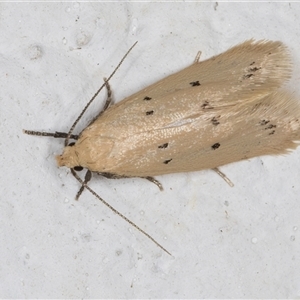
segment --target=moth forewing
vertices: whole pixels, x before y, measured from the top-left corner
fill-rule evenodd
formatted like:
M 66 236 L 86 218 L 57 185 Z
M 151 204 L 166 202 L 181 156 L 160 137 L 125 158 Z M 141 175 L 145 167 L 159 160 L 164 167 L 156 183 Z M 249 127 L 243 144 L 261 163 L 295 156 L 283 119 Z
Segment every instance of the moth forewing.
M 153 176 L 170 173 L 195 171 L 209 168 L 213 168 L 236 161 L 260 155 L 285 153 L 287 144 L 291 147 L 295 146 L 291 138 L 299 138 L 297 130 L 287 129 L 285 133 L 279 127 L 273 134 L 274 126 L 270 132 L 258 125 L 265 120 L 271 122 L 267 127 L 278 122 L 286 107 L 290 107 L 288 120 L 295 123 L 300 116 L 298 103 L 286 92 L 274 92 L 290 77 L 291 69 L 290 57 L 285 46 L 281 42 L 261 41 L 256 42 L 250 40 L 232 48 L 221 54 L 202 62 L 196 62 L 183 70 L 167 77 L 112 106 L 83 131 L 75 146 L 65 149 L 64 154 L 58 157 L 59 164 L 71 167 L 78 165 L 85 167 L 92 171 L 110 173 L 122 176 L 135 177 Z M 241 145 L 249 147 L 241 149 Z

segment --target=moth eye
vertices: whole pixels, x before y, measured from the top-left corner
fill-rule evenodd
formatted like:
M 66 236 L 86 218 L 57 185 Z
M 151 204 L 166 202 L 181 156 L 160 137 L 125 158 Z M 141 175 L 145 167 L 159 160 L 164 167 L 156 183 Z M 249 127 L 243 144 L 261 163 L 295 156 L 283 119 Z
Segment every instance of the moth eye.
M 76 171 L 82 171 L 83 169 L 83 167 L 79 166 L 75 166 L 74 169 Z
M 68 146 L 74 146 L 75 144 L 75 142 L 71 142 Z

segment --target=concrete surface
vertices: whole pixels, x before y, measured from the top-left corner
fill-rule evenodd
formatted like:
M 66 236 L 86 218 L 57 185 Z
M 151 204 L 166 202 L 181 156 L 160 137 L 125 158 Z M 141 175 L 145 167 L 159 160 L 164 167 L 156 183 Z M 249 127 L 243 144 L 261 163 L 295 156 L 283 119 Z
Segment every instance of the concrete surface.
M 87 191 L 77 203 L 74 198 L 79 186 L 68 169 L 57 167 L 53 156 L 62 152 L 63 140 L 25 136 L 21 129 L 53 131 L 67 131 L 83 107 L 133 43 L 139 41 L 111 82 L 115 102 L 169 74 L 191 64 L 198 50 L 202 51 L 203 60 L 249 38 L 281 40 L 289 47 L 294 59 L 295 73 L 290 85 L 294 93 L 299 93 L 300 65 L 299 43 L 300 3 L 283 3 L 167 2 L 163 3 L 133 2 L 87 3 L 83 2 L 43 3 L 4 3 L 0 4 L 0 74 L 1 131 L 0 150 L 1 154 L 0 245 L 0 298 L 300 298 L 300 149 L 287 156 L 279 157 L 261 157 L 220 168 L 236 185 L 232 188 L 211 170 L 157 177 L 164 186 L 164 192 L 160 192 L 155 185 L 139 179 L 109 180 L 95 177 L 90 184 L 102 197 L 142 228 L 173 254 L 171 258 L 152 242 L 104 206 Z M 96 114 L 107 95 L 103 92 L 81 122 L 78 131 Z

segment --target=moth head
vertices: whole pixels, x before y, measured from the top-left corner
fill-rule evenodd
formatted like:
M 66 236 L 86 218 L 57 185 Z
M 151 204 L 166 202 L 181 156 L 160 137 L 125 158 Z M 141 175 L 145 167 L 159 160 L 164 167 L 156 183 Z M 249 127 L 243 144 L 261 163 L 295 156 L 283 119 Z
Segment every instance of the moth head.
M 56 156 L 57 165 L 60 167 L 65 166 L 69 168 L 73 168 L 77 166 L 80 166 L 80 164 L 78 160 L 78 156 L 76 150 L 75 152 L 76 148 L 71 144 L 69 146 L 65 147 L 62 154 Z

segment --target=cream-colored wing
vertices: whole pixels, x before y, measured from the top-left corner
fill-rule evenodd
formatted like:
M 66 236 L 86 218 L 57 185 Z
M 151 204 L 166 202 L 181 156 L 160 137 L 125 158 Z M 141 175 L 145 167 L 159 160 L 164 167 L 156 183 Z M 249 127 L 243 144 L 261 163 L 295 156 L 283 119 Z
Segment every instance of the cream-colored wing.
M 300 140 L 299 122 L 300 118 L 300 106 L 296 99 L 287 92 L 280 91 L 272 93 L 248 104 L 225 108 L 216 108 L 208 110 L 202 114 L 196 112 L 188 118 L 182 118 L 179 110 L 178 117 L 174 122 L 165 122 L 163 126 L 152 128 L 145 128 L 142 121 L 138 124 L 132 123 L 132 129 L 123 130 L 121 122 L 117 127 L 112 127 L 105 123 L 101 126 L 95 127 L 91 131 L 87 128 L 80 139 L 73 148 L 82 156 L 79 165 L 86 167 L 93 171 L 106 172 L 128 176 L 153 176 L 163 174 L 181 172 L 187 172 L 216 167 L 226 164 L 255 156 L 273 154 L 282 154 L 297 146 L 294 141 Z M 135 130 L 136 126 L 142 126 L 140 131 Z M 94 134 L 98 129 L 98 135 Z
M 186 118 L 195 113 L 201 113 L 217 107 L 221 108 L 232 107 L 245 102 L 249 103 L 269 93 L 280 86 L 289 78 L 291 71 L 290 58 L 284 45 L 280 42 L 262 41 L 255 42 L 251 40 L 236 46 L 217 56 L 202 62 L 197 62 L 177 73 L 169 76 L 125 99 L 117 104 L 112 106 L 92 124 L 96 126 L 106 122 L 118 128 L 118 124 L 122 124 L 123 128 L 137 131 L 141 128 L 158 128 L 168 122 L 180 121 L 180 118 Z M 145 120 L 140 115 L 152 116 Z M 133 130 L 133 123 L 137 125 Z M 144 124 L 139 125 L 140 121 Z
M 298 133 L 299 104 L 286 92 L 275 92 L 290 75 L 291 69 L 289 57 L 285 48 L 280 42 L 260 41 L 256 42 L 250 40 L 206 61 L 199 62 L 148 87 L 106 110 L 102 115 L 83 131 L 75 147 L 68 147 L 59 158 L 59 164 L 71 167 L 78 165 L 85 167 L 93 171 L 106 172 L 129 176 L 151 176 L 168 173 L 190 171 L 210 168 L 257 155 L 283 153 L 287 147 L 294 147 L 293 140 Z M 275 133 L 270 133 L 266 128 L 277 125 Z
M 200 89 L 208 85 L 216 87 L 210 92 L 219 92 L 224 93 L 224 90 L 220 90 L 219 85 L 221 84 L 227 94 L 238 91 L 240 96 L 239 102 L 249 98 L 254 91 L 256 95 L 270 93 L 270 90 L 281 86 L 291 76 L 291 65 L 290 56 L 286 47 L 280 42 L 262 40 L 260 41 L 250 40 L 231 48 L 223 53 L 206 60 L 194 63 L 190 66 L 155 83 L 123 100 L 127 102 L 128 108 L 131 104 L 135 105 L 137 101 L 149 101 L 167 96 L 184 89 L 188 93 L 190 89 Z M 228 100 L 230 103 L 220 103 L 211 99 L 211 105 L 215 106 L 220 105 L 237 105 L 236 99 Z M 122 102 L 116 105 L 123 105 Z

